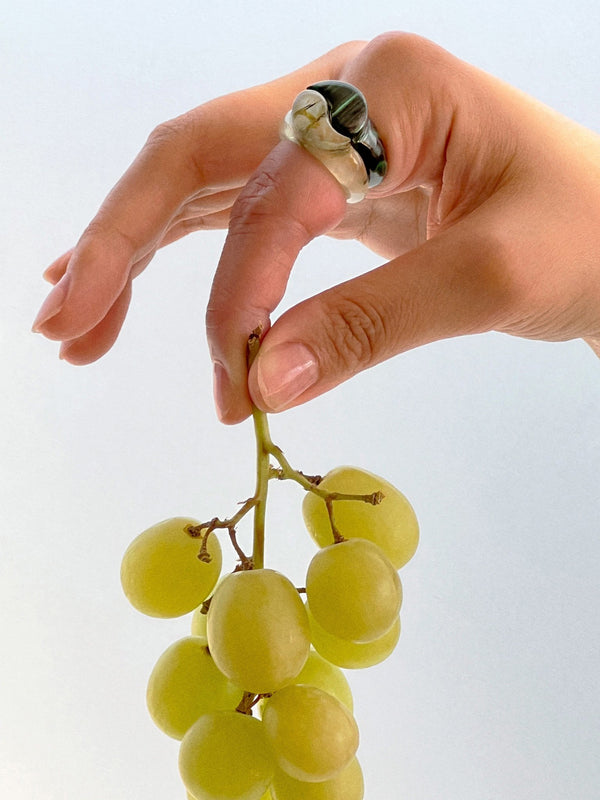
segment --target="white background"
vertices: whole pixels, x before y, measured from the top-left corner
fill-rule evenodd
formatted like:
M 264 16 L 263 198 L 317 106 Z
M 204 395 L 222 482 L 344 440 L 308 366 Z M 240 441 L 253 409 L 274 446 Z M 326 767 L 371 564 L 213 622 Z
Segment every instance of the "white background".
M 157 657 L 172 640 L 187 633 L 188 619 L 166 622 L 144 618 L 128 607 L 118 581 L 120 558 L 131 538 L 152 523 L 172 515 L 226 516 L 253 491 L 251 426 L 221 427 L 213 412 L 210 369 L 203 327 L 204 309 L 223 234 L 196 235 L 165 250 L 137 282 L 131 312 L 115 349 L 95 365 L 77 369 L 57 360 L 56 346 L 29 332 L 32 319 L 47 290 L 39 274 L 48 263 L 72 244 L 155 125 L 211 97 L 283 74 L 349 38 L 368 38 L 390 28 L 415 31 L 541 99 L 592 129 L 600 130 L 600 8 L 595 0 L 449 3 L 444 0 L 286 3 L 187 0 L 80 3 L 25 0 L 4 11 L 0 25 L 1 312 L 0 641 L 0 797 L 15 800 L 184 800 L 176 768 L 177 745 L 153 727 L 144 706 L 145 681 Z M 417 556 L 402 572 L 405 594 L 402 643 L 386 664 L 350 677 L 355 695 L 368 800 L 587 800 L 600 799 L 599 605 L 600 541 L 600 363 L 582 342 L 544 345 L 492 334 L 431 345 L 388 362 L 309 405 L 272 419 L 273 434 L 297 468 L 321 473 L 340 463 L 354 463 L 386 476 L 409 496 L 419 515 L 423 537 Z M 379 263 L 356 245 L 322 240 L 309 247 L 298 262 L 284 306 Z M 301 524 L 299 489 L 274 486 L 267 560 L 300 581 L 313 548 Z

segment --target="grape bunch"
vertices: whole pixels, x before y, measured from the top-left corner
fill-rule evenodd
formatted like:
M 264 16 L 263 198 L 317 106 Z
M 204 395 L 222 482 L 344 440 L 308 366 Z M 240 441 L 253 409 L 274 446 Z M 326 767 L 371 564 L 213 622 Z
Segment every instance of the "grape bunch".
M 133 607 L 150 616 L 168 618 L 191 614 L 191 632 L 169 646 L 152 668 L 147 687 L 147 707 L 154 722 L 165 734 L 180 741 L 179 769 L 189 800 L 363 800 L 363 775 L 356 756 L 359 740 L 351 690 L 343 670 L 369 667 L 389 657 L 399 639 L 402 589 L 398 571 L 415 554 L 420 532 L 413 509 L 403 494 L 382 478 L 355 467 L 338 467 L 322 478 L 295 471 L 270 437 L 265 414 L 253 411 L 257 444 L 256 491 L 231 518 L 200 522 L 183 516 L 165 520 L 144 531 L 126 548 L 121 567 L 121 583 Z M 297 588 L 285 575 L 264 565 L 265 503 L 271 480 L 295 480 L 305 491 L 301 515 L 318 548 L 306 571 L 306 586 Z M 254 517 L 253 555 L 245 555 L 237 540 L 237 525 L 251 511 Z M 223 559 L 218 530 L 227 530 L 238 560 L 234 570 L 222 575 Z

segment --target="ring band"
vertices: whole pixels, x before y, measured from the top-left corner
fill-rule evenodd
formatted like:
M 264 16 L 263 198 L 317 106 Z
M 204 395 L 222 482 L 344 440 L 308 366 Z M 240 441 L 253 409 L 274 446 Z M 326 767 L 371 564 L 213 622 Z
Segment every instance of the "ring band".
M 356 203 L 363 199 L 368 189 L 379 184 L 387 172 L 387 163 L 383 145 L 368 115 L 367 103 L 362 93 L 350 84 L 337 81 L 323 81 L 311 85 L 297 96 L 282 125 L 281 136 L 302 146 L 324 164 L 345 191 L 348 203 Z

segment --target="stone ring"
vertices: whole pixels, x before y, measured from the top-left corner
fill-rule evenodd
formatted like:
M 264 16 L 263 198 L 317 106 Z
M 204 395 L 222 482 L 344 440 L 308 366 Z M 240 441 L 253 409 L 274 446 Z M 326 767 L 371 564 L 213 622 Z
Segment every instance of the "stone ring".
M 324 164 L 343 188 L 349 203 L 355 203 L 363 199 L 368 189 L 378 185 L 386 174 L 387 162 L 383 145 L 368 115 L 367 103 L 362 93 L 350 84 L 338 81 L 323 81 L 311 85 L 297 96 L 290 111 L 286 115 L 281 130 L 281 138 L 298 143 Z

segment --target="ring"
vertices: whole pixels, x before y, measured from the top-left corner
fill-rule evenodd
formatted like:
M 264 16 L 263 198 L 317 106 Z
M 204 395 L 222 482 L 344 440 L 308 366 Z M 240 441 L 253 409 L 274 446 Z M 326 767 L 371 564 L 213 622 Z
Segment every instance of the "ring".
M 311 85 L 297 96 L 281 127 L 281 137 L 302 146 L 324 164 L 345 191 L 348 203 L 356 203 L 363 199 L 368 189 L 378 185 L 386 174 L 387 162 L 383 145 L 368 115 L 367 103 L 363 94 L 353 85 L 338 81 L 323 81 Z

